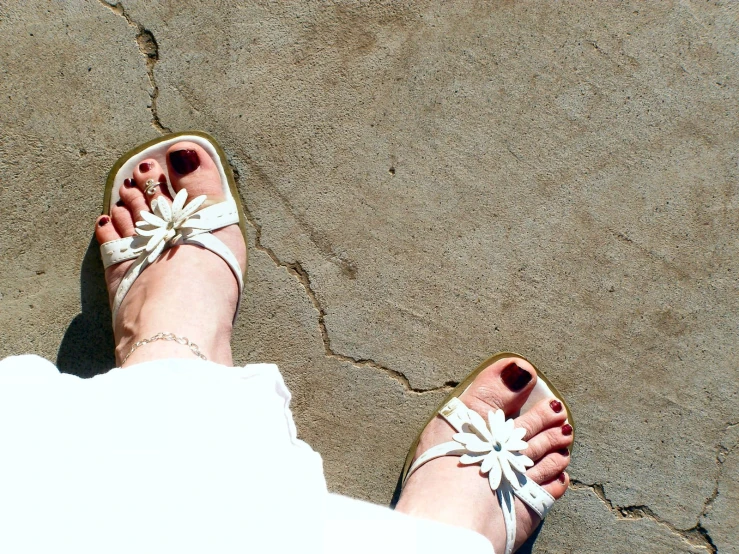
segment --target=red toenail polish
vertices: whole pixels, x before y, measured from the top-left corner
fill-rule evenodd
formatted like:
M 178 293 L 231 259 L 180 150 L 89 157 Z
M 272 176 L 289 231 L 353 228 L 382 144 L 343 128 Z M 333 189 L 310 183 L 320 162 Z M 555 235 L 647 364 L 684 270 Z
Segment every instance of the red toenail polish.
M 562 404 L 560 401 L 556 400 L 551 400 L 550 405 L 551 409 L 556 413 L 560 413 L 562 409 Z
M 124 182 L 124 186 L 128 187 L 132 187 L 133 185 L 133 184 L 130 179 L 125 179 Z
M 559 453 L 563 456 L 569 456 L 569 450 L 566 448 L 562 448 L 564 449 L 559 450 Z
M 197 169 L 200 165 L 200 161 L 197 152 L 193 150 L 180 150 L 170 153 L 169 158 L 171 163 L 176 172 L 182 175 L 188 174 Z
M 573 430 L 572 426 L 570 424 L 566 424 L 562 426 L 562 434 L 568 436 L 572 434 Z
M 124 204 L 123 200 L 120 199 L 116 202 L 116 206 L 123 207 L 124 205 Z
M 519 367 L 516 363 L 513 362 L 504 368 L 501 374 L 501 377 L 505 385 L 511 390 L 515 392 L 519 391 L 525 387 L 530 382 L 532 378 L 531 374 Z
M 142 162 L 139 166 L 139 171 L 142 173 L 148 172 L 151 168 L 151 164 L 150 164 L 147 162 Z
M 563 484 L 565 483 L 566 479 L 565 473 L 563 471 L 558 477 L 558 481 Z
M 165 184 L 167 181 L 166 176 L 163 174 L 159 176 L 158 182 L 161 184 Z
M 105 216 L 101 218 L 98 223 L 99 226 L 102 227 L 108 224 L 110 220 L 109 217 Z

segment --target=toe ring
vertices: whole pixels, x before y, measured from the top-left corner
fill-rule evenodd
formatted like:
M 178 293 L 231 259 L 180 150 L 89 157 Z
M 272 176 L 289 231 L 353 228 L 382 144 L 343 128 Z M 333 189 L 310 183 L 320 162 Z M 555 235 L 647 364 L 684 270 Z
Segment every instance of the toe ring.
M 145 194 L 148 196 L 154 195 L 155 189 L 160 184 L 152 179 L 148 179 L 145 184 L 146 184 Z

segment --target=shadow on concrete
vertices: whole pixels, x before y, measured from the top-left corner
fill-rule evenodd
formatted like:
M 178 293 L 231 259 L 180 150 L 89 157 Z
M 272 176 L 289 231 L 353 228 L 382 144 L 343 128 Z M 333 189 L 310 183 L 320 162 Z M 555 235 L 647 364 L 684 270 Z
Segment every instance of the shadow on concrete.
M 96 239 L 92 237 L 82 262 L 80 279 L 81 295 L 81 313 L 74 318 L 68 327 L 62 340 L 57 356 L 56 364 L 60 372 L 86 378 L 105 373 L 115 366 L 114 347 L 115 346 L 111 322 L 111 313 L 108 303 L 108 297 L 104 277 L 104 271 Z

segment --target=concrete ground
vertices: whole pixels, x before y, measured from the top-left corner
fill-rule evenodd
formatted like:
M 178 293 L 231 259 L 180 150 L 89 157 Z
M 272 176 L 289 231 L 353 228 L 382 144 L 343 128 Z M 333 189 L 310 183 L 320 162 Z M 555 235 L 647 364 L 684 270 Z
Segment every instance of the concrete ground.
M 80 375 L 99 374 L 112 366 L 112 343 L 99 258 L 91 236 L 108 168 L 128 148 L 166 132 L 202 128 L 220 139 L 236 172 L 251 226 L 248 286 L 234 342 L 236 362 L 278 362 L 291 386 L 300 434 L 323 455 L 330 489 L 380 503 L 389 503 L 407 448 L 435 404 L 481 360 L 500 349 L 522 352 L 540 367 L 569 400 L 578 424 L 570 490 L 551 513 L 532 548 L 534 552 L 739 552 L 739 407 L 736 346 L 739 317 L 739 4 L 732 2 L 488 2 L 452 1 L 316 2 L 86 1 L 0 1 L 0 355 L 35 352 Z

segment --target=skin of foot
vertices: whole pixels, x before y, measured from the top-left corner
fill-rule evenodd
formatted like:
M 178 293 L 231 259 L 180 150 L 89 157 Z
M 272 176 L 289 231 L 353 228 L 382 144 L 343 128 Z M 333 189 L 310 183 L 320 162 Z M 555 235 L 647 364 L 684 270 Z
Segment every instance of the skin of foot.
M 139 275 L 122 302 L 114 322 L 115 350 L 118 366 L 137 341 L 165 332 L 188 338 L 211 361 L 225 365 L 232 365 L 230 342 L 234 314 L 239 294 L 237 281 L 230 268 L 219 256 L 208 250 L 195 245 L 180 245 L 164 251 L 159 258 Z M 100 244 L 123 237 L 133 236 L 142 211 L 150 211 L 150 201 L 161 196 L 171 203 L 172 199 L 167 189 L 165 172 L 155 159 L 142 160 L 120 188 L 120 202 L 111 207 L 110 216 L 104 215 L 97 219 L 95 229 L 96 238 Z M 188 201 L 200 195 L 208 195 L 204 207 L 224 200 L 218 166 L 198 144 L 184 141 L 171 145 L 166 155 L 169 176 L 175 193 L 184 188 L 188 191 Z M 196 358 L 188 347 L 171 341 L 158 340 L 142 346 L 135 350 L 123 365 L 128 366 L 150 360 L 169 358 Z M 246 263 L 246 246 L 238 225 L 231 225 L 212 232 L 234 252 L 243 271 Z M 127 261 L 106 268 L 105 277 L 111 304 L 121 280 L 133 261 Z M 145 196 L 146 181 L 152 179 L 161 184 L 152 196 Z
M 445 456 L 431 461 L 420 467 L 407 481 L 396 506 L 397 510 L 408 514 L 474 530 L 488 538 L 497 553 L 505 550 L 505 529 L 502 511 L 486 477 L 480 473 L 480 465 L 462 466 L 456 456 Z M 525 474 L 540 485 L 557 500 L 564 494 L 569 484 L 569 476 L 564 472 L 569 462 L 569 450 L 573 440 L 573 428 L 566 422 L 567 414 L 562 403 L 555 399 L 545 399 L 514 420 L 515 427 L 527 429 L 524 439 L 529 444 L 524 453 L 536 463 Z M 527 361 L 517 358 L 506 358 L 497 361 L 479 374 L 472 384 L 460 397 L 467 406 L 486 418 L 489 411 L 503 410 L 508 418 L 516 415 L 533 389 L 537 379 L 536 371 Z M 417 451 L 416 457 L 433 446 L 449 441 L 456 431 L 438 414 L 422 432 Z M 516 549 L 530 536 L 540 522 L 540 518 L 516 497 Z

